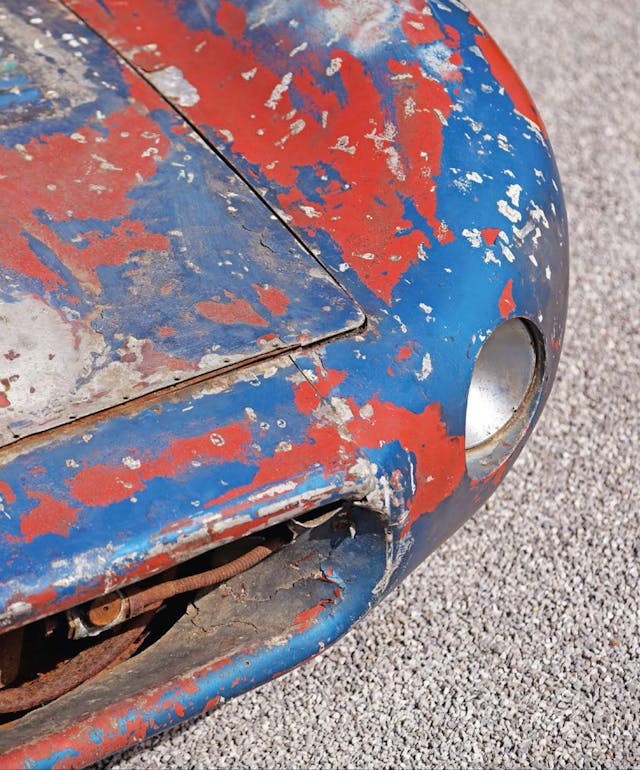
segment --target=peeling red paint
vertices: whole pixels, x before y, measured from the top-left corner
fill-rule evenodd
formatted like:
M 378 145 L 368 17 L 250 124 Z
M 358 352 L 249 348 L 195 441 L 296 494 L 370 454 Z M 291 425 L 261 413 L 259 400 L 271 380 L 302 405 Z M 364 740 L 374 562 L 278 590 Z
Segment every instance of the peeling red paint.
M 225 503 L 225 513 L 230 517 L 237 512 L 232 505 L 228 505 L 229 501 L 239 497 L 245 505 L 244 496 L 249 492 L 271 486 L 280 482 L 306 478 L 310 468 L 314 466 L 321 466 L 323 475 L 327 476 L 343 467 L 346 458 L 355 457 L 355 446 L 353 441 L 343 437 L 334 426 L 315 423 L 308 429 L 306 441 L 294 444 L 289 451 L 278 452 L 273 457 L 263 457 L 252 481 L 249 485 L 231 490 L 223 496 L 207 502 L 204 507 L 208 508 Z M 273 503 L 276 498 L 266 498 L 265 502 Z M 255 522 L 250 522 L 250 527 L 255 526 Z
M 16 499 L 15 494 L 10 486 L 6 483 L 0 480 L 0 494 L 5 504 L 10 504 L 14 503 Z
M 414 346 L 412 342 L 401 347 L 396 355 L 396 361 L 402 361 L 409 360 L 413 353 Z
M 144 377 L 150 376 L 159 369 L 164 368 L 170 371 L 193 372 L 197 372 L 198 368 L 196 364 L 192 363 L 185 359 L 169 355 L 158 350 L 151 340 L 145 340 L 141 348 L 141 359 L 136 361 L 136 369 Z
M 506 319 L 515 311 L 516 307 L 512 292 L 513 288 L 513 281 L 511 278 L 505 285 L 501 294 L 498 305 L 502 318 Z
M 216 15 L 216 20 L 222 29 L 235 38 L 240 38 L 244 32 L 246 20 L 245 17 L 245 11 L 229 0 L 221 0 Z
M 472 479 L 470 485 L 471 489 L 482 488 L 485 484 L 490 483 L 495 487 L 498 486 L 505 474 L 508 468 L 508 462 L 504 462 L 500 467 L 490 473 L 482 479 Z
M 346 372 L 334 370 L 325 370 L 318 368 L 316 370 L 316 377 L 312 384 L 309 380 L 305 380 L 297 385 L 295 389 L 295 401 L 298 411 L 304 414 L 309 414 L 315 410 L 326 396 L 338 385 L 346 379 Z
M 132 252 L 145 249 L 158 250 L 169 246 L 167 237 L 145 231 L 143 223 L 126 219 L 134 203 L 128 194 L 143 181 L 154 175 L 157 166 L 153 155 L 143 155 L 150 145 L 149 133 L 159 137 L 153 149 L 161 158 L 169 142 L 159 131 L 156 124 L 135 104 L 105 118 L 103 125 L 107 135 L 91 127 L 83 128 L 80 141 L 61 133 L 34 139 L 25 146 L 24 150 L 0 148 L 0 166 L 3 170 L 3 195 L 0 204 L 0 217 L 3 222 L 3 239 L 0 245 L 0 264 L 21 274 L 40 279 L 47 290 L 63 283 L 63 279 L 38 260 L 30 245 L 27 234 L 47 246 L 79 281 L 97 292 L 100 286 L 96 268 L 102 264 L 122 264 Z M 50 218 L 58 222 L 98 218 L 107 221 L 120 219 L 107 234 L 88 230 L 80 233 L 78 243 L 64 240 L 36 215 L 38 210 L 47 211 Z M 124 143 L 120 136 L 123 131 L 129 132 L 129 139 Z M 91 191 L 98 187 L 101 193 Z
M 408 41 L 413 45 L 424 45 L 443 40 L 444 35 L 439 25 L 433 16 L 428 14 L 423 14 L 424 5 L 418 2 L 412 2 L 410 7 L 403 15 L 401 22 L 402 30 Z
M 39 592 L 23 598 L 23 600 L 35 606 L 48 605 L 55 601 L 57 597 L 55 590 L 51 586 Z
M 415 473 L 415 493 L 411 501 L 408 520 L 403 529 L 403 535 L 421 515 L 432 511 L 455 490 L 464 475 L 465 465 L 464 436 L 448 436 L 445 423 L 441 420 L 441 406 L 436 403 L 429 404 L 421 413 L 415 414 L 404 408 L 388 402 L 382 402 L 375 398 L 369 402 L 374 414 L 368 419 L 356 418 L 347 424 L 359 445 L 378 449 L 381 441 L 397 440 L 401 446 L 414 455 L 416 464 Z M 354 408 L 354 414 L 358 414 L 358 410 Z
M 351 436 L 349 440 L 334 427 L 317 423 L 308 429 L 308 441 L 293 446 L 291 451 L 264 458 L 250 486 L 234 490 L 205 504 L 206 508 L 225 503 L 254 489 L 259 489 L 283 480 L 295 478 L 301 468 L 314 463 L 322 463 L 328 474 L 341 454 L 348 456 L 356 453 L 359 446 L 377 449 L 385 443 L 396 440 L 416 458 L 416 492 L 410 504 L 410 515 L 404 531 L 421 515 L 434 510 L 440 502 L 452 493 L 461 480 L 465 469 L 464 438 L 460 436 L 449 436 L 441 416 L 440 404 L 429 404 L 422 413 L 416 414 L 400 406 L 373 398 L 368 404 L 372 410 L 372 416 L 365 419 L 359 416 L 361 409 L 351 397 L 349 403 L 353 417 L 344 424 Z M 341 381 L 344 373 L 328 371 L 326 377 L 317 381 L 324 382 L 323 398 Z M 305 387 L 301 403 L 304 409 L 317 408 L 322 400 L 315 391 L 309 392 Z M 300 385 L 296 390 L 296 401 L 300 399 Z M 230 516 L 236 511 L 229 507 Z
M 126 468 L 119 468 L 103 465 L 96 465 L 81 470 L 70 483 L 70 491 L 72 496 L 81 503 L 92 506 L 112 504 L 123 500 L 142 490 L 144 486 L 137 472 Z
M 493 245 L 502 231 L 500 229 L 496 228 L 487 227 L 482 229 L 481 232 L 485 242 L 488 245 Z
M 462 62 L 458 52 L 460 42 L 459 33 L 452 27 L 446 24 L 442 29 L 434 16 L 423 13 L 424 5 L 418 2 L 413 2 L 413 8 L 404 13 L 401 24 L 402 29 L 408 40 L 413 45 L 428 45 L 440 41 L 453 50 L 448 61 L 449 66 L 443 68 L 443 75 L 446 80 L 462 80 L 462 73 L 456 68 Z
M 297 631 L 300 632 L 307 630 L 315 623 L 319 615 L 328 605 L 333 604 L 333 600 L 329 599 L 325 599 L 320 601 L 317 605 L 304 609 L 297 614 L 294 619 L 293 624 Z
M 267 326 L 266 320 L 257 313 L 246 299 L 237 298 L 230 292 L 226 291 L 225 294 L 227 301 L 203 301 L 196 304 L 196 308 L 199 313 L 213 321 L 224 324 L 230 324 L 243 323 L 255 326 Z
M 253 287 L 258 294 L 260 302 L 267 308 L 272 315 L 281 315 L 285 313 L 289 304 L 289 299 L 285 293 L 275 287 L 267 285 L 262 286 L 254 283 Z
M 403 197 L 411 198 L 419 213 L 427 219 L 437 240 L 447 244 L 454 236 L 436 217 L 436 185 L 432 182 L 439 174 L 442 149 L 442 124 L 438 112 L 446 120 L 453 105 L 442 83 L 424 77 L 418 65 L 392 60 L 389 65 L 389 86 L 395 100 L 395 136 L 387 136 L 388 126 L 378 117 L 386 114 L 378 89 L 363 63 L 346 50 L 335 47 L 309 57 L 293 72 L 291 85 L 309 108 L 296 107 L 300 130 L 291 131 L 293 104 L 288 90 L 273 105 L 268 100 L 281 79 L 243 41 L 242 13 L 225 2 L 216 17 L 226 34 L 222 37 L 207 30 L 191 30 L 179 20 L 171 8 L 152 0 L 142 0 L 133 7 L 120 7 L 116 18 L 97 4 L 74 3 L 90 21 L 109 34 L 125 40 L 135 64 L 149 70 L 169 65 L 180 67 L 196 90 L 211 96 L 183 109 L 197 125 L 223 127 L 234 137 L 230 149 L 243 155 L 250 164 L 258 164 L 265 176 L 288 190 L 278 195 L 278 204 L 291 214 L 294 226 L 312 233 L 316 225 L 322 226 L 342 249 L 344 259 L 371 290 L 389 304 L 394 287 L 408 268 L 418 260 L 418 247 L 429 246 L 424 235 L 405 220 L 406 233 L 398 234 L 396 225 L 404 219 Z M 327 162 L 348 185 L 318 180 L 318 193 L 323 201 L 319 219 L 308 219 L 315 206 L 296 186 L 298 168 L 315 166 Z M 357 94 L 359 99 L 342 104 L 336 92 L 326 90 L 317 81 L 332 59 L 341 59 L 339 79 L 347 94 Z M 409 96 L 419 105 L 415 113 L 406 113 L 405 102 Z M 194 50 L 198 46 L 198 67 L 194 67 Z M 215 83 L 211 82 L 209 71 L 218 73 Z M 137 23 L 138 14 L 145 17 L 144 26 Z M 151 53 L 145 46 L 152 40 L 155 47 Z M 248 80 L 241 73 L 256 71 Z M 323 126 L 321 114 L 331 116 Z M 395 177 L 393 186 L 388 183 L 390 174 Z
M 211 710 L 219 705 L 221 700 L 220 696 L 215 696 L 207 701 L 204 707 L 203 711 L 206 712 Z
M 20 522 L 20 529 L 25 542 L 30 542 L 39 536 L 52 534 L 68 536 L 71 528 L 75 523 L 79 509 L 71 507 L 65 503 L 56 499 L 48 494 L 39 492 L 35 493 L 28 493 L 29 497 L 39 502 L 29 513 L 22 516 Z
M 145 488 L 145 482 L 158 477 L 173 477 L 184 471 L 194 460 L 207 463 L 218 463 L 235 459 L 247 459 L 247 446 L 251 439 L 251 433 L 246 425 L 240 424 L 220 427 L 194 438 L 178 439 L 171 443 L 167 449 L 154 458 L 141 458 L 139 467 L 96 465 L 86 467 L 79 471 L 71 481 L 69 486 L 71 495 L 78 501 L 91 506 L 104 506 L 122 501 Z
M 143 562 L 131 568 L 128 573 L 127 582 L 136 582 L 167 569 L 175 565 L 177 559 L 172 557 L 172 555 L 166 552 L 162 552 L 154 555 L 148 558 Z

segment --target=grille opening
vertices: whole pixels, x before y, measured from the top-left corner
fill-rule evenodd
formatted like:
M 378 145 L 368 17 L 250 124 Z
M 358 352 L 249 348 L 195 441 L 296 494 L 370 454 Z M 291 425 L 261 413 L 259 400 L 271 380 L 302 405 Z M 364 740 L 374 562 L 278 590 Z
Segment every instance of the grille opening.
M 302 533 L 325 524 L 331 519 L 335 531 L 350 528 L 349 505 L 334 503 L 206 552 L 157 575 L 73 608 L 0 635 L 0 725 L 5 725 L 69 692 L 89 680 L 152 647 L 184 616 L 195 597 L 246 571 L 286 547 Z

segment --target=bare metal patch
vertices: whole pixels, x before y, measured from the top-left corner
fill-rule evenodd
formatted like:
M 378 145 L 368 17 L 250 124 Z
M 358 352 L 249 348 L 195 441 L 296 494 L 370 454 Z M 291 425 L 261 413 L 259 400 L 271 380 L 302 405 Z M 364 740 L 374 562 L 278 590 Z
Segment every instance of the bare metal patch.
M 168 98 L 176 102 L 177 105 L 184 107 L 191 107 L 200 101 L 200 97 L 196 89 L 184 76 L 182 72 L 178 67 L 172 65 L 163 69 L 153 72 L 147 74 L 148 79 L 152 82 L 155 87 Z

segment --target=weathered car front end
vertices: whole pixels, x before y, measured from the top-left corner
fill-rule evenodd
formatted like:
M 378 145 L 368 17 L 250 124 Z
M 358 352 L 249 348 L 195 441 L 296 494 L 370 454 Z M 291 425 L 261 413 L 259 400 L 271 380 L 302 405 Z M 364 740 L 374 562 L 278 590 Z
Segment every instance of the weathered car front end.
M 5 765 L 81 766 L 197 714 L 288 670 L 331 644 L 485 502 L 520 452 L 549 394 L 557 367 L 566 313 L 568 269 L 567 223 L 558 176 L 545 129 L 524 87 L 484 29 L 457 0 L 336 2 L 37 1 L 28 6 L 5 0 L 2 9 L 5 90 L 0 90 L 1 215 L 2 432 L 0 492 L 4 516 L 0 709 L 7 715 L 0 739 Z M 42 665 L 33 660 L 54 641 L 59 650 Z

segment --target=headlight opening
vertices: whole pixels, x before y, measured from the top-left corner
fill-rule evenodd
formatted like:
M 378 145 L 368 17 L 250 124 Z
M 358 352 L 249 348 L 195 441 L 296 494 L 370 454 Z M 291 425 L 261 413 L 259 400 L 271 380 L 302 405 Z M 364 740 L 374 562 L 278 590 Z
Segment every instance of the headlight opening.
M 475 361 L 467 398 L 465 440 L 468 475 L 473 478 L 483 478 L 498 469 L 519 445 L 533 420 L 540 400 L 544 361 L 542 340 L 538 329 L 526 319 L 512 318 L 496 327 L 480 348 Z

